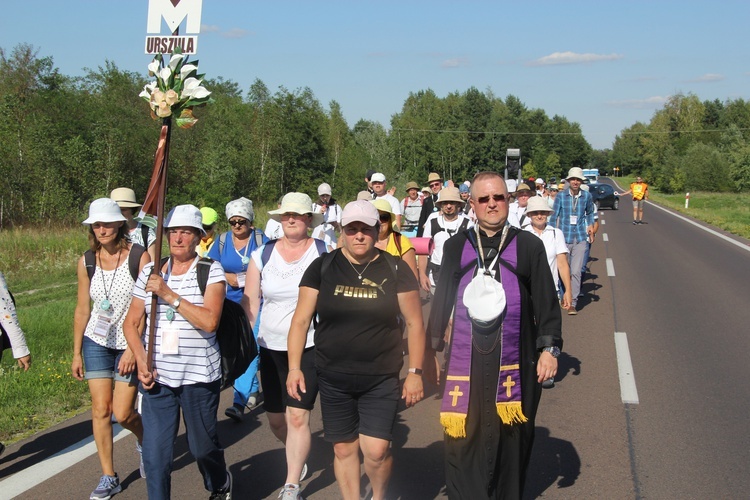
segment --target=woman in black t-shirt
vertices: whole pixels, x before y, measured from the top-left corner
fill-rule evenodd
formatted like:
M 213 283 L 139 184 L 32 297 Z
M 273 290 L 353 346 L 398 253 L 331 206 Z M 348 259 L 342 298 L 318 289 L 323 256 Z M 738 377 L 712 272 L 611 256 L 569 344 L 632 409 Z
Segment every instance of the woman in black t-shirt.
M 300 283 L 299 299 L 288 336 L 289 374 L 286 387 L 290 396 L 299 400 L 306 389 L 304 377 L 299 368 L 307 330 L 315 313 L 319 319 L 315 330 L 316 364 L 325 438 L 334 444 L 336 477 L 344 498 L 359 498 L 360 484 L 359 450 L 363 452 L 365 470 L 372 486 L 374 499 L 383 499 L 391 473 L 390 443 L 400 396 L 411 407 L 424 397 L 421 375 L 425 346 L 425 339 L 417 281 L 411 269 L 398 259 L 374 247 L 379 228 L 379 212 L 368 200 L 350 202 L 343 211 L 340 249 L 319 258 L 309 266 Z M 403 388 L 399 391 L 399 375 L 403 362 L 398 314 L 404 317 L 408 334 L 410 366 Z

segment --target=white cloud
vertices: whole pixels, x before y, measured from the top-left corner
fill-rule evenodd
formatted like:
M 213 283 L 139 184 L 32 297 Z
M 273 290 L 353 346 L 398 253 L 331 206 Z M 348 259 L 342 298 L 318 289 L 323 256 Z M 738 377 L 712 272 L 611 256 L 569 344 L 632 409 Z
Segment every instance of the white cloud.
M 606 102 L 610 106 L 619 108 L 636 109 L 656 109 L 662 106 L 669 98 L 669 96 L 654 96 L 643 99 L 617 100 Z
M 568 51 L 566 52 L 556 52 L 527 63 L 526 66 L 541 66 L 567 64 L 588 64 L 593 62 L 618 60 L 624 57 L 619 54 L 595 54 L 589 53 L 581 54 Z
M 201 33 L 211 33 L 220 32 L 220 27 L 217 25 L 211 25 L 201 24 L 200 29 Z
M 452 68 L 465 67 L 469 66 L 469 60 L 466 58 L 452 58 L 444 60 L 441 64 L 441 68 Z
M 708 73 L 694 79 L 688 80 L 687 83 L 698 83 L 715 82 L 722 81 L 725 79 L 724 75 L 718 74 Z
M 222 38 L 227 38 L 234 39 L 243 38 L 251 33 L 246 30 L 238 28 L 233 28 L 221 34 Z

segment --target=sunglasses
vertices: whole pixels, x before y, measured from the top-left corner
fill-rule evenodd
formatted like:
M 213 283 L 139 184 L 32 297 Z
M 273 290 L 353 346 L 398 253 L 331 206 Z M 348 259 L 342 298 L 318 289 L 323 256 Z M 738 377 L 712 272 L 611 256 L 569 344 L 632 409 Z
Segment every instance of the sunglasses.
M 248 222 L 245 220 L 232 220 L 228 221 L 231 226 L 239 226 L 239 227 L 243 226 Z
M 489 195 L 487 196 L 478 197 L 476 201 L 481 204 L 485 204 L 489 203 L 491 197 L 495 202 L 501 202 L 506 200 L 506 196 L 502 194 L 495 194 L 490 197 Z
M 386 214 L 380 214 L 379 216 L 379 220 L 382 222 L 388 222 L 392 219 L 391 218 L 390 214 Z
M 432 182 L 434 183 L 430 183 L 429 186 L 432 187 L 440 186 L 443 184 L 440 182 Z

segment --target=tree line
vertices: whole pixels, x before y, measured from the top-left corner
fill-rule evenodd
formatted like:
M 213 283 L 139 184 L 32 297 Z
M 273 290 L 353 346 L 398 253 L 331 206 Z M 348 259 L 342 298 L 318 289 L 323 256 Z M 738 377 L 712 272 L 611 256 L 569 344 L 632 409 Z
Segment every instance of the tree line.
M 472 88 L 439 97 L 430 89 L 411 92 L 386 126 L 363 118 L 350 127 L 335 99 L 324 107 L 309 88 L 271 90 L 258 78 L 246 89 L 223 77 L 210 75 L 202 84 L 211 91 L 214 102 L 194 111 L 199 123 L 189 130 L 174 128 L 171 143 L 167 206 L 188 202 L 220 209 L 230 200 L 244 195 L 259 205 L 270 205 L 287 191 L 298 190 L 314 195 L 320 181 L 332 184 L 335 198 L 351 201 L 363 187 L 366 170 L 384 171 L 390 184 L 402 188 L 409 180 L 424 184 L 429 172 L 439 172 L 445 179 L 466 180 L 479 170 L 504 168 L 507 148 L 521 149 L 524 176 L 561 177 L 572 167 L 620 167 L 623 173 L 640 172 L 661 186 L 677 189 L 694 181 L 711 163 L 710 180 L 719 188 L 747 189 L 750 152 L 746 137 L 750 111 L 744 101 L 701 103 L 691 96 L 674 98 L 646 125 L 638 123 L 618 136 L 612 151 L 593 151 L 577 124 L 558 114 L 550 118 L 543 109 L 529 109 L 517 96 L 497 97 L 491 91 Z M 55 67 L 52 56 L 40 56 L 38 48 L 21 43 L 9 51 L 0 48 L 0 222 L 2 228 L 24 225 L 79 222 L 89 202 L 119 186 L 132 187 L 141 198 L 148 187 L 160 128 L 138 95 L 150 79 L 143 73 L 122 70 L 111 60 L 77 78 L 64 75 Z M 640 134 L 665 129 L 673 134 Z M 705 133 L 692 134 L 697 122 Z M 692 165 L 703 165 L 701 172 L 691 170 Z
M 607 164 L 609 172 L 618 166 L 624 175 L 639 174 L 658 189 L 664 192 L 704 191 L 733 192 L 750 190 L 750 103 L 740 98 L 721 101 L 717 99 L 702 101 L 693 94 L 678 94 L 670 97 L 661 109 L 656 111 L 648 124 L 638 122 L 624 130 L 616 137 L 612 150 L 602 154 L 601 161 Z

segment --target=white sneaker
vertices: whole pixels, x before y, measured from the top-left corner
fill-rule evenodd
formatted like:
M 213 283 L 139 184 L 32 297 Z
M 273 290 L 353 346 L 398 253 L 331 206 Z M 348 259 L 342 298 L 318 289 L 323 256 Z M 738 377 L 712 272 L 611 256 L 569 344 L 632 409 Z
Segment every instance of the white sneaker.
M 299 485 L 287 484 L 282 488 L 278 496 L 278 499 L 285 500 L 304 500 L 303 496 L 300 493 L 300 489 Z

